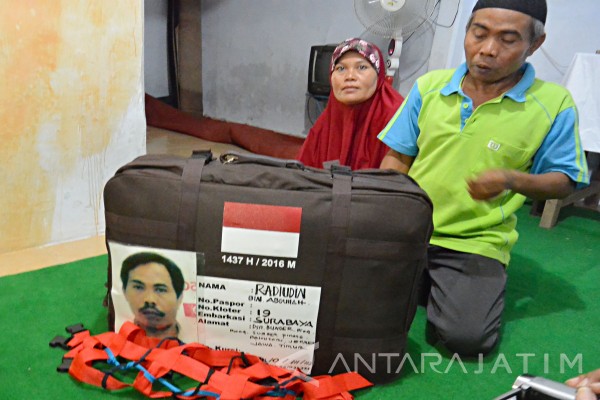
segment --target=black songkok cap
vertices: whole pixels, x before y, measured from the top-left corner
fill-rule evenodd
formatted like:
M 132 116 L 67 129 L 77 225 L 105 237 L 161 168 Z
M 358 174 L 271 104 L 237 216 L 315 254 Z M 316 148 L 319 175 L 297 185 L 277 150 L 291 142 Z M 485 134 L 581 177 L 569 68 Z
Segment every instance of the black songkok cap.
M 547 7 L 546 0 L 479 0 L 473 9 L 473 12 L 483 8 L 502 8 L 517 11 L 528 15 L 540 21 L 545 24 L 547 12 Z

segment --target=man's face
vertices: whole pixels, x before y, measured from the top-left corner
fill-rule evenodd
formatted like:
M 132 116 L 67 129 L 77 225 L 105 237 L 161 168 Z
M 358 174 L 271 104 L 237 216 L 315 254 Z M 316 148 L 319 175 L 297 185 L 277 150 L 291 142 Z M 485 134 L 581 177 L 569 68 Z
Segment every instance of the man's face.
M 532 20 L 530 16 L 516 11 L 498 8 L 485 8 L 475 11 L 471 24 L 467 30 L 464 43 L 466 60 L 471 77 L 483 83 L 496 83 L 518 71 L 525 61 L 543 42 L 543 38 L 535 43 L 531 43 L 531 26 Z
M 178 299 L 175 291 L 173 287 L 171 278 L 165 266 L 152 262 L 150 263 L 141 265 L 130 271 L 127 286 L 125 289 L 125 296 L 135 316 L 136 323 L 146 330 L 149 336 L 176 325 L 176 317 L 177 311 L 181 302 L 181 298 Z
M 347 51 L 337 62 L 331 75 L 331 82 L 333 94 L 338 101 L 346 105 L 355 105 L 366 101 L 373 96 L 377 86 L 377 72 L 370 62 L 357 52 L 351 51 Z

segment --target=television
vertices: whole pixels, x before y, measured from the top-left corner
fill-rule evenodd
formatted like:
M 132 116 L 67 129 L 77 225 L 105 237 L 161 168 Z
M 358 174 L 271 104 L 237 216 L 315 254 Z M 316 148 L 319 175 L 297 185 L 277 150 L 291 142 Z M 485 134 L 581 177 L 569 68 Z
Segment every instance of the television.
M 314 96 L 329 96 L 330 92 L 330 64 L 333 53 L 337 45 L 316 45 L 311 47 L 308 72 L 308 93 Z

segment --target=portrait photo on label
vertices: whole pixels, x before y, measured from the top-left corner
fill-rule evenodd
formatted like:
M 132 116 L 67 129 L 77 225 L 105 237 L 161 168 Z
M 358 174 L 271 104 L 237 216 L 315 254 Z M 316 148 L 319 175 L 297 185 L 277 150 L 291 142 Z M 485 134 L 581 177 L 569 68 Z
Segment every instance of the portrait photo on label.
M 204 257 L 197 257 L 197 253 L 193 252 L 130 245 L 109 241 L 108 245 L 110 253 L 112 278 L 111 297 L 115 313 L 115 331 L 119 330 L 125 321 L 130 321 L 141 327 L 149 337 L 164 338 L 176 338 L 186 342 L 197 342 L 196 299 L 196 289 L 197 263 Z

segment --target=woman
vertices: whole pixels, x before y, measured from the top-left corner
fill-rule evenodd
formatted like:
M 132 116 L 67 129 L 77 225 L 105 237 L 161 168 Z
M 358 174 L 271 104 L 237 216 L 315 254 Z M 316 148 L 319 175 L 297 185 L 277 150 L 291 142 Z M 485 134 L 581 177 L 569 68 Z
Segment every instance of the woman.
M 350 166 L 353 170 L 378 167 L 388 149 L 387 146 L 377 139 L 377 135 L 384 127 L 402 103 L 403 98 L 385 79 L 385 66 L 381 50 L 373 44 L 358 38 L 352 38 L 344 41 L 337 46 L 332 56 L 330 71 L 331 92 L 327 106 L 310 131 L 296 158 L 306 165 L 323 169 L 323 162 L 337 160 L 342 165 Z

